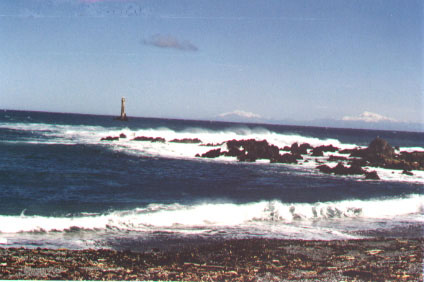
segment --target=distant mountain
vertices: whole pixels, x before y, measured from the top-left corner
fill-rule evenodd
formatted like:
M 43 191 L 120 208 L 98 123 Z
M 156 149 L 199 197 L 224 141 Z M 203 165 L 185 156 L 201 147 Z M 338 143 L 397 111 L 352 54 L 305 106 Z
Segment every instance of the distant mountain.
M 386 120 L 375 122 L 370 122 L 359 120 L 347 120 L 325 119 L 319 119 L 307 122 L 306 123 L 307 125 L 323 127 L 349 128 L 361 129 L 384 130 L 403 131 L 424 132 L 424 123 L 410 123 L 406 122 L 390 121 Z
M 213 120 L 231 122 L 252 123 L 275 124 L 285 125 L 304 126 L 330 127 L 339 128 L 365 129 L 376 130 L 408 131 L 417 132 L 424 132 L 424 123 L 415 123 L 399 121 L 395 119 L 371 112 L 364 112 L 357 116 L 346 116 L 340 119 L 318 119 L 305 121 L 301 121 L 292 119 L 276 120 L 265 118 L 255 113 L 238 110 L 220 114 Z
M 235 111 L 223 113 L 219 114 L 215 119 L 219 121 L 235 122 L 252 123 L 268 123 L 271 121 L 268 119 L 264 119 L 261 115 L 250 112 L 239 110 L 235 110 Z

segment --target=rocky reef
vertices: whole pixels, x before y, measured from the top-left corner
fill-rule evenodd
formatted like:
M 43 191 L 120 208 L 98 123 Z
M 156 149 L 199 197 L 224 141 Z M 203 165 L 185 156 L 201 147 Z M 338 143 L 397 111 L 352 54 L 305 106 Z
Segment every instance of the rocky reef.
M 333 144 L 314 147 L 307 143 L 300 144 L 296 142 L 289 146 L 282 148 L 269 143 L 267 140 L 258 140 L 254 139 L 238 140 L 234 139 L 219 143 L 203 143 L 199 138 L 193 138 L 173 139 L 168 141 L 161 137 L 157 137 L 137 136 L 130 141 L 138 141 L 157 142 L 164 143 L 197 144 L 204 147 L 216 147 L 202 154 L 196 154 L 196 157 L 207 158 L 215 158 L 223 156 L 228 157 L 236 157 L 239 162 L 254 162 L 258 160 L 269 160 L 270 163 L 279 163 L 292 164 L 305 163 L 312 159 L 321 164 L 316 167 L 321 173 L 340 175 L 364 175 L 365 179 L 379 179 L 377 172 L 373 170 L 369 170 L 370 167 L 378 167 L 390 169 L 401 170 L 403 175 L 413 175 L 412 170 L 424 170 L 424 151 L 416 151 L 412 152 L 400 151 L 392 146 L 385 140 L 379 137 L 375 138 L 367 147 L 363 148 L 359 147 L 351 149 L 341 149 L 332 145 Z M 102 141 L 119 141 L 120 138 L 128 138 L 122 133 L 118 136 L 108 136 L 100 139 Z M 331 167 L 330 163 L 338 162 L 336 166 Z M 323 154 L 328 152 L 335 153 L 339 153 L 329 155 Z
M 300 144 L 294 143 L 281 149 L 274 145 L 269 144 L 267 140 L 258 141 L 254 139 L 244 140 L 230 140 L 223 143 L 226 144 L 228 150 L 217 149 L 213 149 L 201 155 L 197 154 L 196 157 L 213 158 L 221 156 L 226 156 L 237 157 L 237 160 L 243 162 L 254 162 L 259 159 L 266 159 L 273 163 L 289 163 L 294 164 L 303 159 L 302 155 L 308 155 L 312 157 L 323 157 L 325 152 L 337 152 L 340 154 L 349 154 L 349 157 L 330 155 L 326 160 L 330 162 L 338 161 L 337 165 L 333 167 L 323 163 L 316 168 L 323 173 L 339 175 L 364 175 L 366 179 L 380 179 L 376 171 L 368 171 L 362 167 L 378 167 L 402 170 L 404 175 L 413 175 L 412 170 L 424 170 L 424 152 L 404 152 L 396 153 L 395 149 L 384 139 L 377 137 L 371 142 L 367 148 L 358 148 L 341 150 L 333 145 L 325 145 L 314 147 L 307 143 Z M 283 154 L 279 151 L 288 152 Z M 346 167 L 344 163 L 347 163 Z

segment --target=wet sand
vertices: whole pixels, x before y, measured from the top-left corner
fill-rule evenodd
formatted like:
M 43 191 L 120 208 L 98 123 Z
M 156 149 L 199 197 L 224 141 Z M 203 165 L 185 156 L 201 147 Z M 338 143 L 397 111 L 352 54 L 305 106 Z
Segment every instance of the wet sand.
M 88 250 L 6 248 L 0 249 L 0 279 L 75 280 L 136 280 L 235 281 L 357 281 L 423 281 L 423 247 L 424 239 L 381 239 L 318 241 L 258 239 L 223 240 L 203 242 L 187 242 L 179 246 L 160 249 L 155 248 L 142 252 L 86 249 Z

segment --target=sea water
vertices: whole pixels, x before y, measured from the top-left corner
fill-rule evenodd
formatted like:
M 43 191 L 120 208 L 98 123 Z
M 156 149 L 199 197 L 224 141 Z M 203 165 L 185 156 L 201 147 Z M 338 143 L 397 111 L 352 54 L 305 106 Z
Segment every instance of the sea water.
M 318 158 L 307 156 L 297 164 L 272 164 L 265 160 L 259 160 L 253 163 L 242 163 L 231 157 L 208 159 L 195 157 L 212 149 L 226 149 L 225 141 L 248 139 L 264 140 L 281 148 L 296 142 L 318 146 L 331 144 L 342 149 L 366 147 L 377 135 L 403 151 L 424 151 L 424 133 L 343 129 L 162 119 L 132 118 L 127 122 L 114 121 L 111 116 L 102 116 L 14 111 L 3 110 L 0 114 L 0 246 L 90 248 L 117 248 L 130 245 L 135 242 L 147 244 L 153 240 L 172 240 L 176 238 L 198 238 L 207 239 L 260 237 L 267 238 L 332 240 L 337 239 L 362 238 L 376 231 L 387 231 L 423 225 L 424 201 L 424 171 L 413 171 L 413 176 L 402 174 L 401 170 L 375 168 L 381 180 L 365 180 L 363 176 L 339 176 L 323 174 L 316 169 L 319 161 L 324 161 L 332 152 Z M 194 144 L 174 143 L 169 141 L 184 138 L 199 138 L 203 143 Z M 166 138 L 166 142 L 132 141 L 137 136 Z M 100 141 L 105 136 L 120 136 L 121 132 L 127 136 L 116 141 Z M 423 234 L 408 234 L 417 237 Z M 213 143 L 214 147 L 203 145 Z

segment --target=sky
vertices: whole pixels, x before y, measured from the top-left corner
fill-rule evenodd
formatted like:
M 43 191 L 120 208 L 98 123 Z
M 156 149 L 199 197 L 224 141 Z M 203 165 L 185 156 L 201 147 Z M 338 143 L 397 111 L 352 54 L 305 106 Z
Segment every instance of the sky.
M 211 120 L 233 114 L 247 118 L 258 117 L 268 120 L 295 120 L 300 122 L 319 119 L 388 121 L 414 123 L 422 123 L 424 119 L 424 58 L 423 54 L 424 20 L 424 2 L 420 0 L 387 0 L 279 1 L 183 0 L 179 1 L 145 0 L 2 0 L 0 4 L 0 109 L 7 109 L 118 115 L 122 95 L 127 98 L 127 114 L 131 116 Z

